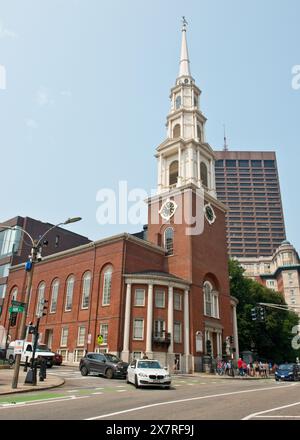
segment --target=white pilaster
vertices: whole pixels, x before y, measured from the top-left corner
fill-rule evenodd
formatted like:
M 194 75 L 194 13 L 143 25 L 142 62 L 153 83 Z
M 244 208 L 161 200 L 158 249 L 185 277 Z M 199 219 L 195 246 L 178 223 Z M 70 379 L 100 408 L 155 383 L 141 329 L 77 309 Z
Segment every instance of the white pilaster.
M 146 354 L 151 356 L 152 352 L 152 338 L 153 318 L 153 284 L 149 284 L 148 287 L 148 291 L 147 312 L 147 325 L 146 346 Z
M 131 283 L 127 283 L 126 294 L 125 315 L 124 328 L 124 332 L 123 347 L 122 358 L 125 362 L 129 362 L 129 344 L 130 326 L 131 306 Z
M 190 345 L 189 341 L 190 335 L 189 314 L 189 291 L 187 288 L 184 293 L 184 355 L 189 355 L 190 353 Z
M 236 350 L 235 353 L 235 359 L 238 360 L 239 358 L 239 346 L 238 335 L 237 318 L 236 309 L 236 305 L 234 305 L 233 308 L 233 327 L 234 345 Z
M 182 182 L 182 174 L 181 167 L 182 169 L 181 162 L 181 147 L 179 144 L 178 151 L 178 180 L 177 185 L 180 186 L 181 186 Z
M 198 185 L 201 186 L 201 182 L 200 167 L 200 152 L 198 148 L 197 151 L 197 171 L 198 177 L 197 175 Z
M 174 333 L 174 313 L 173 286 L 169 286 L 168 293 L 168 334 L 169 332 L 171 336 L 170 339 L 171 341 L 168 350 L 169 353 L 173 353 L 174 349 L 173 337 Z

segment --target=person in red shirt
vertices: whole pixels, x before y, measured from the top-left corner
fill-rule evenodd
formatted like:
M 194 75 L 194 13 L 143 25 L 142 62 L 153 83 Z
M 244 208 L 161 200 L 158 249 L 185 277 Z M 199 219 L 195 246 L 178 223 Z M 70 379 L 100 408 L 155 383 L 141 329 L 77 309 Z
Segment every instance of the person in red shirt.
M 239 357 L 237 364 L 239 371 L 239 375 L 243 376 L 243 360 L 240 358 Z

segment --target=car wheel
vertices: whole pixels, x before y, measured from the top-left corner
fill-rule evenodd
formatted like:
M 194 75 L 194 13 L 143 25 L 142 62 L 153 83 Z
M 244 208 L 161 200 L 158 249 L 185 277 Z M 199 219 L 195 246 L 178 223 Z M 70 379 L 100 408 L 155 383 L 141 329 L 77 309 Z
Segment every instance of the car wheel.
M 51 364 L 47 366 L 49 367 L 47 368 L 52 368 L 53 366 L 53 364 Z
M 275 379 L 277 383 L 278 381 L 280 380 L 276 378 Z
M 135 387 L 138 388 L 139 388 L 138 379 L 136 374 L 135 376 Z
M 165 386 L 164 389 L 169 390 L 170 388 L 170 386 Z
M 15 360 L 13 355 L 10 355 L 8 361 L 9 365 L 12 366 L 14 364 Z
M 105 373 L 106 378 L 108 379 L 112 379 L 113 377 L 113 370 L 110 368 L 108 368 Z
M 128 380 L 128 376 L 127 374 L 126 379 L 127 384 L 130 384 L 130 381 Z
M 87 367 L 83 366 L 82 366 L 80 370 L 81 371 L 81 375 L 83 376 L 87 376 L 88 375 L 88 371 Z

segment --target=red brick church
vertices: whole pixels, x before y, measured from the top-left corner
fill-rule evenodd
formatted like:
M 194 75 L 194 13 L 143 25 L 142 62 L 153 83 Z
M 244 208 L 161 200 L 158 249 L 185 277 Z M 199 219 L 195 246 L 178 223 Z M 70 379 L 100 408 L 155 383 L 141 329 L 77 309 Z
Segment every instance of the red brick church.
M 46 316 L 42 317 L 40 325 L 41 339 L 55 351 L 61 352 L 66 360 L 77 363 L 85 351 L 108 351 L 116 354 L 127 361 L 146 353 L 149 358 L 159 359 L 163 365 L 173 366 L 176 359 L 180 370 L 186 372 L 201 371 L 209 340 L 214 358 L 233 351 L 238 356 L 236 317 L 236 300 L 230 296 L 225 221 L 226 206 L 217 199 L 214 172 L 215 153 L 205 139 L 205 128 L 206 118 L 200 110 L 200 91 L 191 75 L 186 38 L 186 24 L 182 29 L 182 42 L 179 74 L 171 91 L 171 108 L 167 120 L 167 138 L 156 150 L 158 166 L 158 186 L 156 195 L 148 199 L 149 210 L 148 225 L 143 236 L 124 233 L 87 244 L 46 257 L 35 265 L 32 288 L 26 320 L 35 322 L 39 301 L 44 298 L 49 301 Z M 25 290 L 26 273 L 23 264 L 10 269 L 8 288 L 0 323 L 8 328 L 8 315 L 7 310 L 12 298 L 22 300 Z M 234 343 L 230 348 L 228 338 L 234 335 Z M 101 334 L 104 341 L 99 345 L 96 338 Z M 15 329 L 10 329 L 11 338 L 15 339 Z

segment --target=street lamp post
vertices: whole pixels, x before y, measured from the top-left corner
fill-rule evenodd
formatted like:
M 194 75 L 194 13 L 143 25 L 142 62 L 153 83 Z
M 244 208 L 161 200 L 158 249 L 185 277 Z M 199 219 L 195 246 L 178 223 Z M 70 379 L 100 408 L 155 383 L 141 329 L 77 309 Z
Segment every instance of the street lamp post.
M 27 276 L 26 279 L 26 289 L 24 301 L 25 306 L 24 311 L 21 315 L 21 319 L 19 329 L 19 339 L 24 340 L 26 336 L 26 315 L 30 293 L 32 286 L 33 275 L 35 263 L 39 260 L 37 258 L 39 250 L 39 247 L 45 237 L 50 231 L 59 226 L 77 222 L 81 220 L 81 217 L 73 217 L 75 218 L 70 218 L 63 222 L 53 226 L 46 231 L 39 240 L 33 239 L 29 233 L 22 228 L 18 226 L 16 227 L 0 224 L 0 229 L 19 229 L 29 237 L 32 245 L 31 252 L 29 259 L 29 265 L 27 262 L 26 267 Z M 12 387 L 13 389 L 17 388 L 21 358 L 21 354 L 15 354 L 15 362 L 14 373 L 12 383 Z

